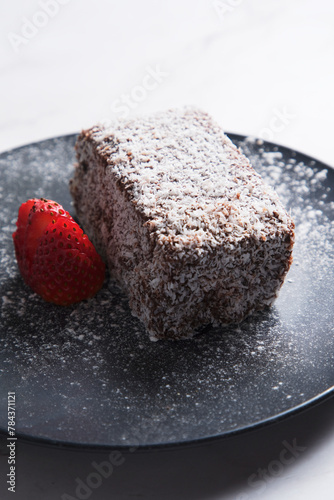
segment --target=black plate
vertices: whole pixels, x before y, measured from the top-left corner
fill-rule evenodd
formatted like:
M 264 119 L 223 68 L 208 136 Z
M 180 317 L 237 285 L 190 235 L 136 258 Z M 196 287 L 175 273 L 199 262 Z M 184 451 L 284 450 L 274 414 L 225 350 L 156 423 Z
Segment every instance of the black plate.
M 31 197 L 45 197 L 55 199 L 73 213 L 67 184 L 73 169 L 75 136 L 65 136 L 26 146 L 0 155 L 1 216 L 1 265 L 0 416 L 0 430 L 7 431 L 7 391 L 16 391 L 17 432 L 24 438 L 74 446 L 113 447 L 131 446 L 150 447 L 188 443 L 224 436 L 269 422 L 303 408 L 333 392 L 334 376 L 334 324 L 333 320 L 334 286 L 334 170 L 317 161 L 283 147 L 249 140 L 230 133 L 230 138 L 249 155 L 255 168 L 276 188 L 286 206 L 291 209 L 296 223 L 296 240 L 293 265 L 274 307 L 251 317 L 239 325 L 227 328 L 208 328 L 193 340 L 176 342 L 164 341 L 153 343 L 138 320 L 132 317 L 126 299 L 113 283 L 106 284 L 94 299 L 66 309 L 45 303 L 24 285 L 17 269 L 11 239 L 20 203 Z

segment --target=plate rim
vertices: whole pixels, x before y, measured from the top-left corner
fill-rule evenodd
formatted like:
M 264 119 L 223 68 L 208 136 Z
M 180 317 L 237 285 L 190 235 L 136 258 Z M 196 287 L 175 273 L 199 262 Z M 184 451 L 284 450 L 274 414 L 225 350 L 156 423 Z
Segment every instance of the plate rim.
M 102 452 L 111 451 L 119 451 L 132 453 L 139 451 L 155 451 L 162 450 L 177 449 L 194 446 L 200 446 L 227 439 L 274 425 L 312 409 L 313 408 L 334 397 L 334 384 L 333 386 L 304 402 L 280 413 L 245 426 L 209 436 L 181 441 L 146 444 L 120 444 L 116 445 L 106 444 L 93 444 L 64 441 L 38 436 L 32 436 L 20 432 L 16 432 L 17 440 L 26 443 L 35 444 L 41 446 L 77 451 L 98 451 Z M 0 427 L 0 436 L 6 434 L 6 430 Z

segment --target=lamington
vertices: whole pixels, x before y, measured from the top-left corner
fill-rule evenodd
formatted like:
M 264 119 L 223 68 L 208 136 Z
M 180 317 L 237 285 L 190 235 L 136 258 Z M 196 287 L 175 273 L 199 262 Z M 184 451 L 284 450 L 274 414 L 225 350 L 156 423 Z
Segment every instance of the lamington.
M 265 183 L 246 158 L 208 114 L 193 108 L 171 109 L 144 117 L 115 121 L 108 125 L 98 125 L 81 132 L 76 143 L 77 162 L 70 188 L 78 218 L 85 231 L 107 263 L 111 277 L 117 280 L 128 296 L 132 311 L 144 324 L 151 340 L 191 338 L 203 324 L 223 325 L 240 322 L 251 313 L 271 305 L 276 298 L 291 264 L 294 239 L 294 224 L 274 190 Z

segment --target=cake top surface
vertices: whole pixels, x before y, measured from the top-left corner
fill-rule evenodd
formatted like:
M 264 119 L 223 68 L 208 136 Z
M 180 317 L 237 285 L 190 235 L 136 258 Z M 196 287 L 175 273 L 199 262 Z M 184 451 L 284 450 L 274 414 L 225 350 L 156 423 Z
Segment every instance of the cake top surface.
M 274 191 L 265 184 L 249 163 L 248 159 L 235 147 L 222 130 L 206 113 L 192 108 L 186 108 L 181 110 L 171 110 L 145 117 L 114 122 L 109 126 L 96 126 L 82 133 L 94 142 L 99 153 L 107 162 L 111 173 L 119 181 L 135 205 L 144 215 L 161 244 L 185 245 L 192 246 L 200 252 L 203 247 L 221 245 L 222 239 L 226 242 L 253 235 L 266 239 L 269 235 L 292 226 L 292 222 Z

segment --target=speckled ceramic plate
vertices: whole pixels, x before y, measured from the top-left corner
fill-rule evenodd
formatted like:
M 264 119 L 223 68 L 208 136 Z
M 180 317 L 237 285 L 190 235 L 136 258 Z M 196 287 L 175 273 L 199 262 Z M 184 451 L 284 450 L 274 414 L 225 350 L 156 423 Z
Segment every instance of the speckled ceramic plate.
M 40 440 L 46 443 L 100 447 L 140 446 L 151 447 L 182 444 L 220 437 L 255 427 L 292 413 L 332 393 L 334 380 L 334 171 L 317 161 L 283 147 L 249 140 L 230 133 L 231 138 L 249 155 L 254 166 L 276 189 L 286 206 L 291 210 L 296 222 L 296 240 L 293 265 L 274 307 L 251 317 L 239 325 L 226 328 L 208 328 L 192 340 L 176 342 L 163 341 L 152 343 L 140 322 L 131 315 L 126 298 L 114 284 L 108 282 L 94 299 L 69 308 L 61 308 L 43 302 L 24 285 L 17 269 L 11 239 L 19 205 L 28 198 L 39 196 L 55 199 L 73 213 L 67 184 L 73 169 L 75 136 L 65 136 L 26 146 L 0 155 L 1 251 L 0 428 L 3 433 L 7 430 L 7 391 L 16 393 L 17 431 L 21 438 Z

